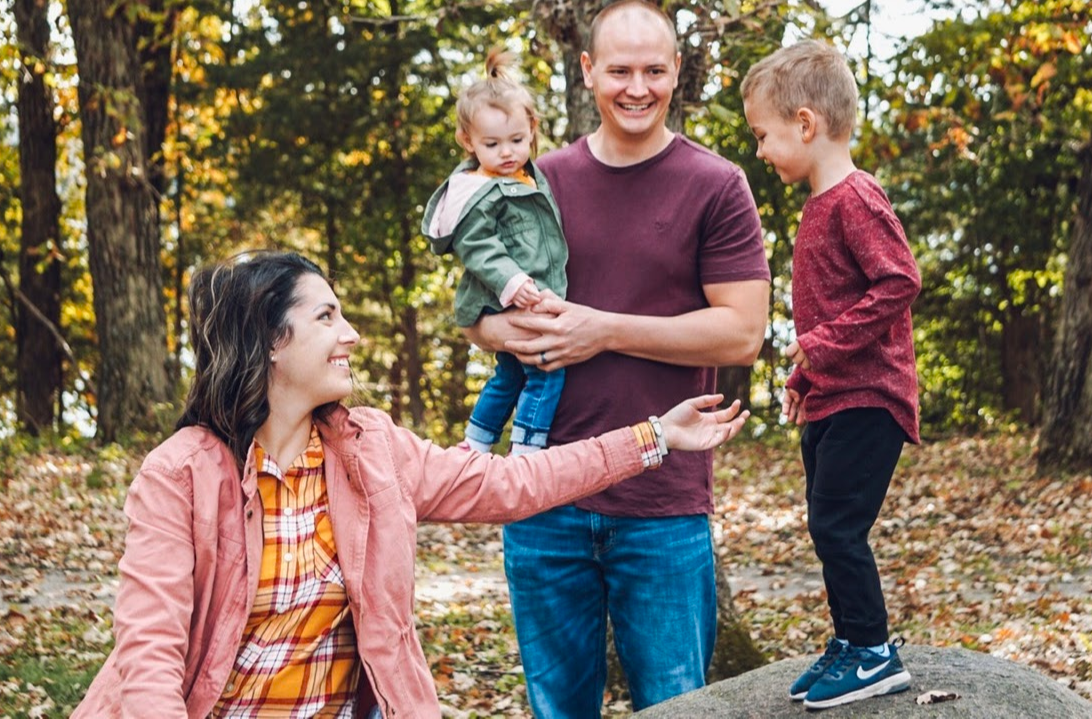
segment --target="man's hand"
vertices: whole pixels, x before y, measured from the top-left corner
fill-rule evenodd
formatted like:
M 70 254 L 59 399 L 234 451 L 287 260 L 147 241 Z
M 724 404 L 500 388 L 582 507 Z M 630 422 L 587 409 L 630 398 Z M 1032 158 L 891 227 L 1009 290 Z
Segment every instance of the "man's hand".
M 521 330 L 532 338 L 510 339 L 504 343 L 504 350 L 514 353 L 522 363 L 537 366 L 546 372 L 585 361 L 606 349 L 604 328 L 609 314 L 586 306 L 561 300 L 548 291 L 542 291 L 543 298 L 530 312 L 508 313 L 511 327 Z

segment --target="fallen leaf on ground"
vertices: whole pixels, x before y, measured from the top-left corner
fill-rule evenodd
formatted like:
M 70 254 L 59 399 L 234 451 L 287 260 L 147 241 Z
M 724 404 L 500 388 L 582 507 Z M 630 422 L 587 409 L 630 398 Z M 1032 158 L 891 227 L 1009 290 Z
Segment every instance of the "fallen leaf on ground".
M 921 705 L 926 705 L 933 704 L 955 700 L 960 698 L 959 694 L 951 691 L 931 690 L 917 696 L 915 700 L 916 704 Z

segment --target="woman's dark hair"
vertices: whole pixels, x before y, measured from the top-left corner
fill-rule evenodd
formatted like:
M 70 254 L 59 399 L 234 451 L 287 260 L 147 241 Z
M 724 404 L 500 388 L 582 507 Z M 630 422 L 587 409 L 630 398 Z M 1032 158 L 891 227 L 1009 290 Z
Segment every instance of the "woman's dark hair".
M 193 425 L 206 427 L 229 446 L 240 469 L 244 463 L 256 432 L 269 416 L 268 387 L 272 351 L 292 337 L 287 314 L 298 303 L 297 286 L 303 274 L 313 273 L 330 282 L 317 265 L 296 253 L 267 251 L 244 253 L 224 261 L 200 268 L 192 276 L 189 289 L 190 331 L 195 358 L 195 375 L 177 429 Z M 334 402 L 318 408 L 315 413 L 318 419 L 324 419 L 338 403 Z

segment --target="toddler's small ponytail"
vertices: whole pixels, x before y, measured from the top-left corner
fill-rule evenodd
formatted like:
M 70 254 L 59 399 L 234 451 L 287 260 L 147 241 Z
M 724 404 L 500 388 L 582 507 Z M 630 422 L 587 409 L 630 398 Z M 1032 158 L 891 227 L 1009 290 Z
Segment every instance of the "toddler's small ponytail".
M 486 77 L 490 80 L 497 80 L 511 82 L 516 81 L 510 69 L 515 63 L 515 55 L 501 47 L 493 47 L 488 53 L 485 61 Z

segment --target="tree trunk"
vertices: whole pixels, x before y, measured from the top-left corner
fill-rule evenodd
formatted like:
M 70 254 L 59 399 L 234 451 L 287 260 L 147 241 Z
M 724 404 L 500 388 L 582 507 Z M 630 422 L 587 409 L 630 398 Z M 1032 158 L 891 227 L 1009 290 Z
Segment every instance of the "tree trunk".
M 1040 349 L 1044 344 L 1042 315 L 1025 307 L 1014 307 L 1009 313 L 1002 330 L 1002 401 L 1004 409 L 1016 413 L 1022 421 L 1030 425 L 1037 424 L 1039 417 L 1041 378 Z
M 176 177 L 173 207 L 174 211 L 173 218 L 175 237 L 174 260 L 172 264 L 170 276 L 167 280 L 174 296 L 174 301 L 170 309 L 170 325 L 172 329 L 172 337 L 168 347 L 173 348 L 168 358 L 168 380 L 172 386 L 178 386 L 181 380 L 182 360 L 184 351 L 183 340 L 185 319 L 183 309 L 183 299 L 185 295 L 185 275 L 187 263 L 187 248 L 185 226 L 183 219 L 183 206 L 186 190 L 186 175 L 184 163 L 179 161 L 176 166 Z
M 87 182 L 86 196 L 87 234 L 100 358 L 98 377 L 98 437 L 113 442 L 123 430 L 155 430 L 155 406 L 169 399 L 165 317 L 163 302 L 157 196 L 149 177 L 149 165 L 145 150 L 146 115 L 140 101 L 143 79 L 134 24 L 128 6 L 107 0 L 69 0 L 68 9 L 75 45 L 80 79 L 78 90 Z
M 424 426 L 424 400 L 422 396 L 424 370 L 420 355 L 420 338 L 417 324 L 418 320 L 417 308 L 407 302 L 402 312 L 403 346 L 403 352 L 406 364 L 406 377 L 408 406 L 413 427 L 419 429 Z
M 59 220 L 61 204 L 56 188 L 57 130 L 53 117 L 54 98 L 44 79 L 50 40 L 50 30 L 47 16 L 48 4 L 34 0 L 16 0 L 14 6 L 22 72 L 18 95 L 20 186 L 22 213 L 19 264 L 19 287 L 23 302 L 31 303 L 54 328 L 60 325 L 61 258 L 59 244 Z M 62 351 L 51 332 L 52 328 L 19 302 L 15 305 L 16 363 L 16 414 L 21 427 L 34 436 L 52 427 L 62 383 Z
M 395 424 L 401 426 L 405 426 L 404 411 L 404 373 L 402 353 L 395 350 L 393 361 L 389 365 L 387 376 L 387 392 L 390 403 L 390 413 Z M 394 288 L 389 273 L 384 269 L 378 278 L 382 288 L 381 296 L 387 299 L 387 307 L 389 311 L 389 323 L 384 330 L 392 337 L 396 335 L 401 326 L 401 316 L 398 304 L 395 298 Z
M 142 70 L 140 81 L 137 87 L 138 97 L 144 112 L 143 150 L 146 163 L 148 180 L 157 194 L 157 201 L 166 194 L 165 158 L 162 151 L 169 121 L 169 103 L 172 85 L 172 46 L 179 4 L 162 0 L 143 0 L 147 16 L 156 18 L 154 22 L 139 18 L 135 25 L 136 37 L 144 40 L 139 45 L 139 59 Z M 156 207 L 157 222 L 159 217 L 157 202 Z
M 717 547 L 718 562 L 717 579 L 718 626 L 711 664 L 706 676 L 708 684 L 736 676 L 766 664 L 768 660 L 756 647 L 734 604 L 733 596 L 727 572 L 727 547 Z
M 1078 211 L 1074 222 L 1063 288 L 1062 313 L 1055 344 L 1054 356 L 1043 409 L 1043 427 L 1040 436 L 1038 466 L 1041 472 L 1057 469 L 1076 472 L 1087 472 L 1092 463 L 1092 380 L 1092 144 L 1085 146 L 1081 152 L 1082 175 L 1078 187 Z
M 741 367 L 729 367 L 718 368 L 716 387 L 716 391 L 724 395 L 725 399 L 724 404 L 729 404 L 737 398 L 741 400 L 741 404 L 744 409 L 751 409 L 750 398 L 753 372 L 751 366 Z
M 698 36 L 702 41 L 696 44 L 683 39 L 680 43 L 681 63 L 678 85 L 673 95 L 667 119 L 667 124 L 674 132 L 685 132 L 685 119 L 695 108 L 700 106 L 706 84 L 710 59 L 708 44 Z M 685 5 L 685 3 L 672 3 L 676 5 Z M 677 7 L 674 12 L 679 12 Z
M 566 138 L 570 142 L 595 130 L 599 124 L 599 116 L 592 92 L 585 87 L 580 62 L 581 53 L 587 48 L 592 20 L 602 6 L 609 4 L 601 0 L 533 0 L 532 13 L 546 33 L 559 47 L 565 76 Z
M 418 313 L 414 300 L 417 272 L 413 243 L 416 233 L 412 220 L 414 216 L 413 208 L 407 206 L 402 208 L 398 227 L 401 262 L 399 281 L 401 292 L 400 315 L 403 344 L 401 352 L 404 364 L 406 387 L 406 397 L 411 420 L 415 428 L 422 428 L 425 422 L 424 385 L 424 368 L 421 356 L 421 345 L 418 324 Z M 409 181 L 406 156 L 401 136 L 396 129 L 391 138 L 393 161 L 394 183 L 396 194 L 404 202 L 409 196 Z M 400 109 L 395 127 L 401 128 L 407 125 Z M 396 76 L 400 78 L 405 72 L 400 69 Z
M 413 243 L 418 234 L 412 219 L 417 215 L 409 200 L 410 181 L 406 145 L 403 135 L 409 125 L 404 107 L 395 100 L 392 104 L 392 132 L 390 137 L 391 147 L 394 195 L 403 206 L 398 212 L 399 217 L 397 245 L 399 250 L 401 265 L 399 275 L 400 300 L 395 304 L 400 307 L 399 316 L 403 344 L 401 351 L 406 384 L 405 390 L 411 421 L 416 429 L 424 426 L 424 409 L 423 386 L 424 368 L 421 354 L 417 308 L 413 305 L 417 275 Z M 410 58 L 404 55 L 404 49 L 395 54 L 390 74 L 391 82 L 391 98 L 398 98 L 401 87 L 406 80 L 407 68 Z M 401 3 L 391 1 L 390 6 L 392 16 L 401 15 Z M 396 23 L 391 26 L 391 33 L 401 33 L 402 24 Z

